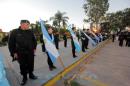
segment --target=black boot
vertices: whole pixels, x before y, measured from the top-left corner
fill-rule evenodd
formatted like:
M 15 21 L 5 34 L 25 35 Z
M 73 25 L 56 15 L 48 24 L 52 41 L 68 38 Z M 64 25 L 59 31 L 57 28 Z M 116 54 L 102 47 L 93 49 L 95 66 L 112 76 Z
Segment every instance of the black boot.
M 52 71 L 53 71 L 53 67 L 49 67 L 49 70 Z
M 27 75 L 23 75 L 23 79 L 21 83 L 21 86 L 25 85 L 27 82 Z
M 29 73 L 29 78 L 35 80 L 38 78 L 38 77 L 33 74 L 34 73 Z
M 54 66 L 51 68 L 56 69 L 56 66 L 52 65 Z
M 73 58 L 76 58 L 78 56 L 74 55 Z

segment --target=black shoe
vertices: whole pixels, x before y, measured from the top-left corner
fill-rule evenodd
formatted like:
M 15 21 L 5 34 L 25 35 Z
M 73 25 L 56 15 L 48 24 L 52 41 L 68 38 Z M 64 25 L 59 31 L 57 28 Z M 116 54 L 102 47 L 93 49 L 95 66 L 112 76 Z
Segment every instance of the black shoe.
M 29 74 L 29 78 L 35 80 L 38 78 L 38 77 L 33 74 Z
M 84 50 L 82 50 L 82 52 L 87 52 Z
M 21 81 L 21 86 L 24 86 L 27 82 L 27 78 L 23 78 L 22 83 Z
M 53 67 L 49 67 L 49 70 L 52 71 L 53 71 L 54 68 Z
M 56 67 L 54 66 L 51 68 L 56 69 Z
M 90 48 L 85 48 L 88 49 Z
M 72 57 L 74 58 L 78 57 L 76 56 L 76 55 Z

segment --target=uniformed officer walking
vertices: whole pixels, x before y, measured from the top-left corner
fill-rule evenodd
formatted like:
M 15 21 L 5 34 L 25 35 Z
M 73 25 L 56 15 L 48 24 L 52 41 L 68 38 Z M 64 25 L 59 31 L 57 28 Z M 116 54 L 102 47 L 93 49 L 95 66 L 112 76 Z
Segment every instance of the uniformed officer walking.
M 20 72 L 23 77 L 23 79 L 21 83 L 21 85 L 25 85 L 27 81 L 28 77 L 27 79 L 27 74 L 29 74 L 29 78 L 34 80 L 38 78 L 33 74 L 34 68 L 34 56 L 37 44 L 35 37 L 32 31 L 29 29 L 30 23 L 28 20 L 21 20 L 20 27 L 14 30 L 10 33 L 8 44 L 9 49 L 10 53 L 13 58 L 13 60 L 17 60 L 19 64 L 20 68 Z

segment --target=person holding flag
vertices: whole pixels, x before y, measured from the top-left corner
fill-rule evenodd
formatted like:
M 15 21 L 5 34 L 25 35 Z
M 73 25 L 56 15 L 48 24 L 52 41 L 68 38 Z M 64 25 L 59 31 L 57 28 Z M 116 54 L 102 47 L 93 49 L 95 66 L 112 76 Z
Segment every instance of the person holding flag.
M 98 44 L 100 40 L 98 36 L 92 31 L 90 29 L 90 33 L 95 37 L 93 38 L 96 43 Z
M 48 59 L 47 60 L 49 67 L 50 71 L 54 70 L 52 69 L 56 69 L 56 68 L 53 63 L 50 56 L 48 51 L 46 52 Z M 48 25 L 47 30 L 52 42 L 54 43 L 55 41 L 53 33 L 53 30 L 51 26 L 49 26 Z M 46 45 L 45 46 L 46 48 Z
M 89 40 L 86 36 L 85 39 L 85 48 L 88 49 Z M 89 36 L 90 32 L 89 34 L 89 29 L 86 30 L 88 31 L 84 32 Z M 85 31 L 85 30 L 84 29 L 84 31 Z
M 73 58 L 74 58 L 78 57 L 75 55 L 75 50 L 76 48 L 74 44 L 74 40 L 72 36 L 71 35 L 71 40 L 72 50 Z M 72 29 L 75 35 L 76 30 L 75 26 L 74 28 L 73 26 Z
M 53 30 L 51 26 L 49 25 L 47 28 L 47 30 L 44 24 L 44 21 L 42 20 L 40 20 L 41 28 L 43 36 L 43 38 L 45 45 L 46 52 L 48 59 L 47 60 L 49 67 L 50 71 L 54 70 L 52 69 L 56 69 L 56 68 L 53 63 L 56 62 L 57 58 L 63 67 L 64 68 L 65 67 L 60 57 L 58 50 L 57 50 L 55 45 L 54 42 L 55 38 L 54 40 Z
M 78 52 L 82 51 L 81 50 L 81 48 L 78 40 L 76 36 L 76 27 L 72 27 L 72 29 L 70 24 L 67 29 L 68 29 L 71 35 L 71 40 L 72 50 L 73 58 L 74 58 L 78 57 L 75 55 L 75 51 Z
M 85 41 L 86 43 L 85 39 L 87 38 L 84 33 L 81 33 L 81 37 L 82 47 L 82 52 L 85 52 Z M 82 30 L 85 31 L 85 29 Z
M 85 35 L 88 39 L 92 45 L 92 46 L 96 46 L 96 42 L 92 39 L 90 32 L 89 34 L 87 34 L 83 31 L 80 32 Z

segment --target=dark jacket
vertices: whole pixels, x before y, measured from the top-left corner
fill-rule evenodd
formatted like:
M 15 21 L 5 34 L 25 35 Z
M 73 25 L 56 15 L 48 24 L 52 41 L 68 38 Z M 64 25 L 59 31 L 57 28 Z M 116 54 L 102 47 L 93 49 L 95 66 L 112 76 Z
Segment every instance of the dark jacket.
M 86 37 L 84 33 L 82 31 L 81 36 L 81 41 L 85 41 Z
M 67 37 L 65 33 L 63 36 L 63 40 L 67 40 Z
M 119 36 L 118 40 L 121 41 L 119 40 L 124 40 L 124 32 L 121 32 L 119 35 Z
M 36 49 L 37 43 L 37 42 L 33 33 L 31 30 L 22 30 L 19 28 L 14 30 L 13 30 L 10 35 L 8 42 L 9 51 L 10 51 L 12 58 L 15 52 L 16 53 L 26 53 L 24 52 L 29 53 L 34 53 L 34 49 Z

